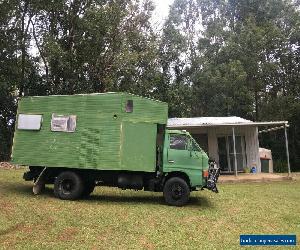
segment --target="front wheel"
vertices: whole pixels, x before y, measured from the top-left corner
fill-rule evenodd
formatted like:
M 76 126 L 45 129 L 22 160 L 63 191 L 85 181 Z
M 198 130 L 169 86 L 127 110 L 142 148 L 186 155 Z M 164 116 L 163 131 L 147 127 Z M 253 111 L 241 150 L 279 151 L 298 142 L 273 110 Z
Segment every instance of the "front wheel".
M 164 198 L 167 204 L 174 206 L 182 206 L 186 204 L 189 200 L 190 193 L 190 189 L 186 181 L 183 179 L 179 177 L 171 177 L 171 178 L 167 180 L 164 186 L 163 191 Z
M 59 174 L 54 183 L 54 192 L 55 196 L 61 199 L 66 200 L 75 200 L 81 197 L 82 194 L 84 190 L 84 186 L 81 177 L 77 174 L 73 172 L 69 171 L 66 171 Z

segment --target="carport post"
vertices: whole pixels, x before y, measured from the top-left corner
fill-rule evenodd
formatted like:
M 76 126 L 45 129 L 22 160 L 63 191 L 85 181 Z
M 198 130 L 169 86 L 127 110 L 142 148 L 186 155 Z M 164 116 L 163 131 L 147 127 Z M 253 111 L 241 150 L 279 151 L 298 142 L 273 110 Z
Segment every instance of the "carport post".
M 285 136 L 286 152 L 287 159 L 288 169 L 288 176 L 292 175 L 291 174 L 290 166 L 289 155 L 288 143 L 287 130 L 287 126 L 288 125 L 284 124 Z
M 237 165 L 236 152 L 236 148 L 235 133 L 235 129 L 233 126 L 232 128 L 233 143 L 234 155 L 234 164 L 235 176 L 237 176 Z

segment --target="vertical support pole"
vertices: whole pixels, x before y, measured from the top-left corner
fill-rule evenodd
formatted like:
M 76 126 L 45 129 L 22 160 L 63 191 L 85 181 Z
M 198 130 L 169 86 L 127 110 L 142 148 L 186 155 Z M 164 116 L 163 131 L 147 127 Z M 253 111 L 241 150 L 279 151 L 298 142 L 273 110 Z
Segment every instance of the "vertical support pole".
M 284 124 L 285 135 L 285 139 L 286 153 L 287 158 L 288 170 L 288 176 L 292 175 L 291 174 L 290 166 L 289 155 L 288 143 L 287 130 L 287 126 L 288 125 Z
M 259 143 L 258 134 L 259 136 L 258 129 L 258 125 L 256 128 L 256 134 L 255 139 L 257 147 L 257 151 L 255 159 L 256 172 L 259 173 L 263 172 L 261 170 L 261 162 L 259 154 Z
M 233 142 L 234 156 L 234 166 L 235 176 L 237 176 L 237 165 L 236 150 L 236 146 L 235 129 L 233 126 L 232 129 Z

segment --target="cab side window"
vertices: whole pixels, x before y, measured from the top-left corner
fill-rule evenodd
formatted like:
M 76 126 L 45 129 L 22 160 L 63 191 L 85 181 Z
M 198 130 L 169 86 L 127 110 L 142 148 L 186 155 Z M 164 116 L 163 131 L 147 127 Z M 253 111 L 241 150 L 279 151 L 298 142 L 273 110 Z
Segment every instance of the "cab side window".
M 175 134 L 170 134 L 170 149 L 183 150 L 187 150 L 188 146 L 188 139 L 185 135 Z

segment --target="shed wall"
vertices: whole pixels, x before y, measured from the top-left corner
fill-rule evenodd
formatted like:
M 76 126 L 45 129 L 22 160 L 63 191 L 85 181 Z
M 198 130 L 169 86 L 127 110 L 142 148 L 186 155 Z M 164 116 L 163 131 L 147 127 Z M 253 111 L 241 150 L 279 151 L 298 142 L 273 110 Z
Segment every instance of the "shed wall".
M 246 166 L 251 167 L 253 166 L 257 167 L 257 171 L 260 172 L 261 170 L 261 166 L 259 156 L 259 150 L 258 131 L 257 127 L 253 126 L 235 126 L 235 132 L 236 136 L 245 136 L 246 152 Z M 198 127 L 190 128 L 186 127 L 181 129 L 185 129 L 193 134 L 208 134 L 208 152 L 209 156 L 213 159 L 219 164 L 218 141 L 218 136 L 232 136 L 232 126 L 211 126 L 209 127 Z

